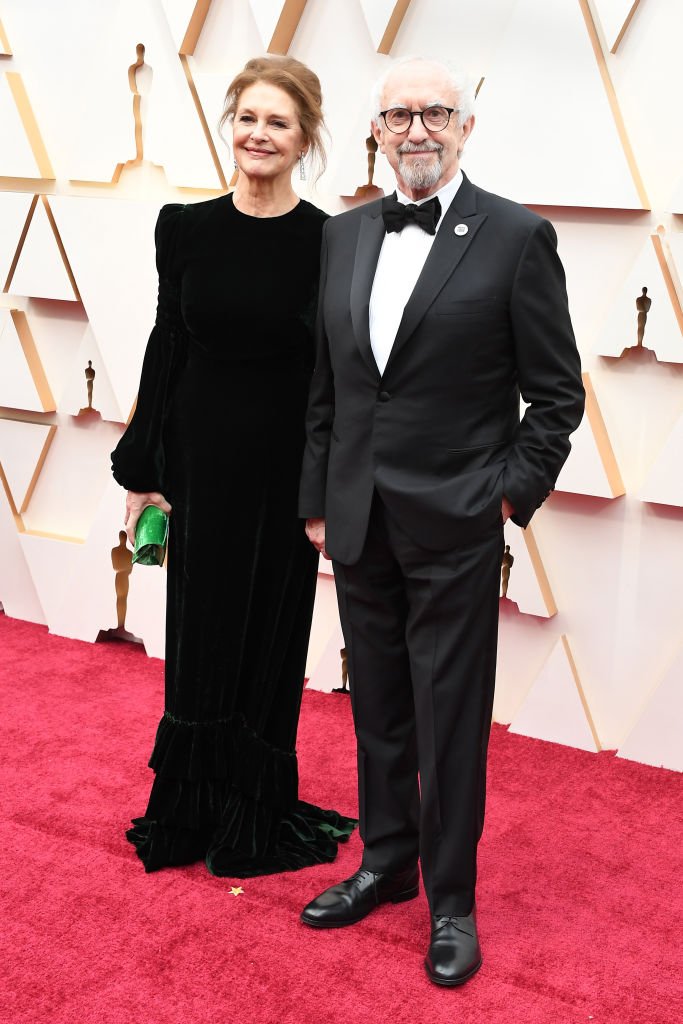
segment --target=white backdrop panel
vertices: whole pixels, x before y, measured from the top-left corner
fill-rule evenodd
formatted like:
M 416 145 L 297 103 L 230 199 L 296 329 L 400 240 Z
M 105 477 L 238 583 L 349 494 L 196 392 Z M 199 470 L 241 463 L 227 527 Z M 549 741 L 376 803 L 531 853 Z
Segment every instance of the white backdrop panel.
M 0 290 L 4 287 L 13 261 L 33 197 L 30 193 L 24 193 L 0 192 Z
M 683 677 L 683 650 L 681 650 L 670 666 L 663 679 L 649 699 L 646 706 L 636 722 L 632 731 L 618 751 L 617 756 L 683 772 L 683 687 L 680 682 Z
M 660 361 L 683 363 L 683 336 L 665 282 L 652 239 L 648 238 L 614 300 L 597 347 L 599 355 L 618 357 L 622 355 L 625 349 L 635 347 L 638 341 L 638 310 L 635 302 L 642 297 L 643 286 L 647 289 L 647 296 L 652 302 L 646 317 L 642 344 L 655 353 Z
M 490 66 L 480 72 L 486 77 L 476 105 L 480 122 L 466 146 L 465 169 L 478 184 L 526 204 L 614 207 L 638 209 L 642 206 L 626 159 L 577 0 L 557 0 L 551 5 L 540 5 L 534 0 L 517 0 Z
M 156 304 L 157 282 L 154 253 L 154 228 L 159 210 L 158 200 L 143 202 L 105 198 L 95 199 L 60 197 L 53 200 L 53 210 L 73 268 L 98 346 L 104 358 L 112 388 L 123 418 L 127 419 L 136 394 L 145 345 L 153 324 Z
M 2 168 L 2 175 L 13 177 L 27 177 L 40 178 L 41 174 L 19 113 L 6 75 L 0 71 L 0 135 L 3 147 Z
M 4 495 L 0 493 L 0 601 L 6 614 L 16 618 L 41 624 L 46 624 L 46 617 L 20 543 L 20 538 L 15 521 Z
M 552 741 L 590 751 L 599 749 L 587 718 L 570 662 L 565 644 L 561 638 L 557 643 L 522 705 L 514 717 L 510 726 L 510 732 Z
M 16 328 L 9 311 L 0 309 L 0 365 L 2 369 L 0 376 L 0 405 L 19 409 L 43 412 L 43 404 L 41 400 L 24 354 Z
M 29 227 L 9 288 L 11 294 L 67 301 L 73 301 L 77 299 L 43 201 L 38 199 Z
M 51 431 L 50 425 L 6 419 L 0 419 L 0 463 L 4 471 L 17 511 L 21 511 L 28 496 L 29 489 L 36 469 Z

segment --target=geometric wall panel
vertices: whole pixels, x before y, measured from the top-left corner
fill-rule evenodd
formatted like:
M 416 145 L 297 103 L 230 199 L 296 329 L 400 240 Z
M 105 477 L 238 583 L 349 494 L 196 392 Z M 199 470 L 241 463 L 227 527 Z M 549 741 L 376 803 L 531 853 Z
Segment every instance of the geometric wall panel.
M 348 122 L 340 124 L 340 134 L 336 141 L 335 149 L 326 172 L 325 179 L 326 186 L 335 194 L 344 197 L 353 197 L 357 188 L 368 183 L 368 157 L 364 139 L 370 135 L 370 115 L 365 109 L 361 108 L 351 113 Z M 396 189 L 395 176 L 384 156 L 378 152 L 375 159 L 372 184 L 388 196 Z
M 209 119 L 203 107 L 197 86 L 193 78 L 191 62 L 192 57 L 181 54 L 180 59 L 186 78 L 188 87 L 194 104 L 197 117 L 201 125 L 207 146 L 211 156 L 216 174 L 222 190 L 228 190 L 230 176 L 226 177 L 220 158 L 219 151 L 225 151 L 225 146 L 218 132 L 218 122 L 222 113 L 223 103 L 218 107 L 219 115 Z M 225 88 L 225 78 L 221 75 L 223 91 Z M 234 168 L 232 177 L 236 177 L 238 171 Z
M 52 204 L 60 233 L 69 252 L 72 267 L 103 363 L 116 402 L 121 412 L 121 422 L 126 420 L 135 398 L 145 346 L 154 322 L 157 292 L 157 278 L 154 256 L 154 228 L 159 210 L 159 200 L 145 202 L 105 198 L 53 197 Z M 78 370 L 73 379 L 83 380 Z
M 2 485 L 2 470 L 0 466 L 0 603 L 7 615 L 28 621 L 45 624 L 46 618 L 20 544 L 16 521 Z
M 0 138 L 2 138 L 2 175 L 7 177 L 50 178 L 54 176 L 37 131 L 20 76 L 15 73 L 0 73 Z
M 368 181 L 368 157 L 365 140 L 370 136 L 370 96 L 372 85 L 386 68 L 388 59 L 374 50 L 360 3 L 311 5 L 305 11 L 292 48 L 293 55 L 314 67 L 320 75 L 323 88 L 324 106 L 331 144 L 328 148 L 328 169 L 319 185 L 330 196 L 353 196 L 356 189 Z M 327 50 L 333 38 L 338 52 L 354 52 L 354 73 L 353 86 L 357 101 L 348 103 L 348 66 L 333 60 L 320 62 L 316 55 Z M 388 193 L 396 187 L 395 177 L 385 158 L 377 153 L 373 183 Z M 305 196 L 316 203 L 315 193 Z M 425 0 L 419 0 L 418 10 Z
M 77 546 L 72 546 L 73 560 L 65 579 L 65 584 L 58 607 L 52 607 L 49 628 L 59 635 L 94 643 L 100 631 L 116 627 L 115 579 L 112 563 L 111 550 L 117 541 L 123 518 L 124 493 L 110 477 L 85 541 Z
M 62 538 L 58 538 L 20 533 L 19 540 L 42 606 L 44 610 L 47 623 L 50 628 L 53 619 L 59 610 L 74 561 L 81 546 L 80 542 L 67 542 Z
M 121 427 L 117 424 L 100 421 L 99 417 L 78 417 L 74 419 L 63 417 L 35 486 L 29 506 L 23 516 L 26 532 L 81 541 L 87 536 L 103 495 L 111 479 L 110 453 L 121 436 Z
M 611 53 L 615 53 L 626 32 L 640 0 L 592 0 L 597 10 L 607 45 Z
M 31 28 L 30 14 L 19 8 L 15 15 L 25 48 L 29 48 L 40 80 L 34 86 L 41 123 L 49 123 L 50 146 L 63 177 L 73 181 L 111 183 L 119 165 L 137 157 L 134 99 L 140 108 L 145 160 L 163 167 L 169 183 L 181 187 L 216 189 L 221 187 L 178 53 L 160 0 L 114 0 L 110 3 L 85 4 L 80 0 L 60 0 L 60 4 L 42 4 L 38 28 Z M 128 74 L 136 61 L 137 44 L 145 46 L 144 69 Z M 58 51 L 57 71 L 41 74 L 37 69 L 54 66 L 54 50 Z M 141 94 L 134 95 L 133 84 Z
M 557 640 L 557 633 L 548 627 L 547 620 L 537 616 L 521 614 L 513 603 L 500 601 L 495 691 L 493 713 L 493 721 L 507 725 L 512 721 L 551 652 Z
M 558 640 L 524 702 L 512 721 L 509 731 L 590 751 L 600 750 L 600 745 L 566 636 L 562 635 Z
M 16 510 L 19 515 L 26 511 L 38 477 L 57 428 L 53 425 L 0 419 L 0 463 Z
M 1 20 L 0 22 L 0 56 L 11 56 L 11 50 L 10 46 L 9 41 L 5 32 Z
M 179 186 L 220 190 L 221 185 L 187 81 L 169 26 L 160 6 L 140 3 L 135 0 L 119 0 L 111 43 L 112 55 L 122 67 L 126 61 L 131 64 L 138 42 L 145 45 L 145 61 L 148 71 L 148 89 L 142 99 L 141 111 L 145 159 L 163 167 L 170 183 Z M 131 156 L 133 151 L 133 120 L 131 103 Z M 123 87 L 132 96 L 125 81 Z M 123 155 L 118 155 L 117 163 L 123 159 Z
M 670 269 L 666 260 L 666 252 L 659 234 L 653 234 L 649 238 L 621 288 L 607 318 L 596 352 L 602 356 L 621 357 L 627 349 L 638 347 L 640 334 L 642 347 L 654 351 L 659 361 L 683 363 L 683 320 L 678 299 L 673 288 Z M 639 309 L 644 300 L 649 300 L 649 309 Z
M 667 208 L 671 212 L 679 214 L 683 214 L 683 179 L 682 177 Z
M 306 4 L 306 0 L 249 0 L 250 5 L 265 49 L 269 52 L 282 54 L 286 54 L 291 43 Z
M 6 289 L 11 294 L 68 301 L 77 301 L 79 297 L 74 285 L 67 259 L 53 225 L 51 212 L 47 198 L 41 195 L 37 201 L 17 263 Z
M 665 767 L 672 770 L 683 771 L 683 648 L 677 656 L 647 704 L 630 733 L 618 751 L 616 756 L 659 767 Z
M 683 507 L 683 415 L 673 429 L 641 488 L 638 495 L 641 500 L 661 504 Z
M 226 182 L 225 189 L 234 172 L 231 153 L 227 141 L 231 139 L 231 129 L 229 123 L 223 127 L 224 139 L 219 133 L 218 126 L 223 111 L 226 88 L 228 81 L 225 73 L 201 73 L 196 70 L 196 63 L 190 68 L 191 58 L 183 58 L 184 65 L 191 91 L 196 98 L 199 109 L 200 118 L 204 127 L 217 170 L 222 181 Z
M 28 214 L 29 210 L 34 198 L 31 194 L 21 193 L 1 192 L 0 197 L 0 290 L 6 290 L 4 287 L 8 277 Z
M 185 55 L 193 54 L 211 4 L 211 0 L 161 0 L 162 6 L 169 25 L 177 53 Z
M 151 657 L 165 658 L 165 615 L 166 593 L 166 571 L 157 567 L 135 565 L 130 578 L 130 587 L 127 604 L 126 629 L 142 640 L 147 654 Z
M 308 681 L 307 688 L 329 693 L 334 689 L 342 686 L 342 679 L 341 670 L 342 666 L 340 652 L 344 647 L 344 640 L 341 628 L 337 621 L 334 626 L 320 657 L 317 661 Z
M 463 166 L 479 185 L 539 205 L 557 200 L 566 207 L 547 211 L 557 223 L 576 331 L 587 372 L 609 374 L 609 392 L 597 387 L 612 441 L 632 496 L 617 502 L 554 494 L 526 531 L 505 527 L 514 560 L 500 617 L 495 720 L 510 723 L 532 692 L 562 632 L 572 637 L 604 746 L 624 745 L 624 755 L 657 761 L 657 746 L 635 747 L 638 725 L 658 707 L 653 737 L 680 721 L 680 692 L 659 684 L 679 644 L 677 616 L 683 573 L 681 466 L 683 447 L 683 341 L 670 288 L 683 300 L 683 219 L 668 215 L 683 212 L 683 134 L 677 129 L 683 70 L 680 54 L 683 2 L 642 0 L 613 58 L 609 55 L 633 5 L 629 0 L 429 0 L 312 0 L 304 6 L 289 51 L 320 74 L 330 138 L 328 171 L 316 187 L 293 176 L 295 191 L 332 213 L 368 179 L 369 86 L 388 64 L 386 32 L 393 16 L 404 15 L 390 53 L 433 53 L 481 80 L 476 129 L 466 147 Z M 39 421 L 3 429 L 57 429 L 25 512 L 20 517 L 0 463 L 0 601 L 9 615 L 45 622 L 58 633 L 79 629 L 91 639 L 116 623 L 124 494 L 111 480 L 108 457 L 132 408 L 143 348 L 154 319 L 153 225 L 162 203 L 210 198 L 206 191 L 184 192 L 174 186 L 215 186 L 233 174 L 231 155 L 214 133 L 227 84 L 247 59 L 272 44 L 285 0 L 125 0 L 118 2 L 0 0 L 15 57 L 0 59 L 0 290 L 18 263 L 16 280 L 0 303 L 0 404 L 1 415 Z M 307 674 L 322 690 L 339 687 L 341 638 L 330 564 L 321 559 Z M 590 416 L 594 397 L 589 391 L 586 416 L 558 487 L 611 496 L 623 490 Z M 163 654 L 165 572 L 137 565 L 130 574 L 126 628 L 153 654 Z M 642 352 L 608 364 L 595 353 L 606 325 L 614 357 L 637 341 L 638 300 L 646 286 L 650 300 Z M 586 728 L 566 652 L 561 653 L 559 717 Z M 37 452 L 29 450 L 26 465 L 12 463 L 13 447 L 6 442 L 4 457 L 20 509 L 24 504 Z M 67 301 L 52 301 L 35 275 L 46 255 Z M 50 211 L 34 191 L 47 192 L 59 230 L 41 244 L 39 218 Z M 624 132 L 625 123 L 644 173 L 654 212 L 631 212 L 648 206 Z M 387 159 L 377 156 L 373 183 L 389 193 L 395 185 Z M 41 134 L 59 179 L 49 186 L 35 146 Z M 557 596 L 560 617 L 552 624 L 541 571 L 544 564 Z M 649 259 L 647 277 L 626 282 L 646 242 Z M 55 401 L 42 397 L 34 371 L 41 364 Z M 668 767 L 682 767 L 667 739 L 659 756 Z M 33 178 L 7 178 L 17 154 Z M 79 414 L 88 406 L 88 365 L 95 371 L 91 414 Z M 136 106 L 144 132 L 142 154 L 136 146 Z M 135 67 L 137 43 L 145 46 L 144 65 Z M 665 266 L 648 235 L 657 232 Z M 615 306 L 623 321 L 609 336 Z M 613 207 L 583 210 L 566 202 Z M 543 561 L 529 549 L 535 534 Z
M 411 0 L 368 0 L 360 0 L 362 10 L 376 51 L 385 54 L 389 54 Z
M 509 550 L 506 554 L 514 559 L 510 569 L 506 597 L 515 603 L 521 613 L 539 616 L 547 618 L 556 614 L 557 609 L 531 526 L 521 531 L 509 519 L 505 526 L 505 543 Z M 503 580 L 501 575 L 501 597 L 503 588 Z
M 55 405 L 24 311 L 0 309 L 0 365 L 2 369 L 0 376 L 0 406 L 40 412 L 54 411 Z
M 670 272 L 670 279 L 673 284 L 677 299 L 677 306 L 679 310 L 683 305 L 683 233 L 672 233 L 667 236 L 667 242 L 666 249 L 671 262 L 667 261 L 667 268 Z M 683 213 L 683 202 L 681 208 Z
M 59 396 L 59 412 L 75 416 L 86 411 L 88 406 L 88 393 L 85 372 L 87 366 L 96 372 L 93 380 L 92 407 L 104 420 L 120 423 L 126 422 L 130 409 L 123 410 L 119 407 L 109 378 L 105 361 L 98 346 L 91 326 L 88 325 L 75 358 L 70 363 L 65 386 Z
M 119 534 L 123 527 L 125 493 L 110 476 L 86 538 L 82 544 L 72 547 L 73 557 L 59 601 L 53 606 L 49 622 L 50 629 L 60 635 L 91 642 L 95 641 L 100 631 L 117 628 L 116 572 L 112 553 L 119 543 Z M 145 567 L 133 567 L 132 573 L 128 574 L 127 610 L 125 620 L 126 629 L 143 639 L 148 655 L 163 656 L 166 572 Z
M 625 494 L 625 489 L 589 375 L 585 372 L 582 376 L 586 394 L 585 415 L 571 440 L 572 450 L 558 477 L 555 487 L 558 491 L 612 498 Z
M 543 16 L 549 6 L 544 4 L 542 16 L 537 0 L 520 0 L 514 6 L 489 68 L 481 69 L 486 77 L 477 99 L 478 123 L 465 148 L 464 165 L 469 176 L 482 186 L 525 204 L 640 209 L 649 205 L 633 177 L 578 0 L 553 0 L 551 18 Z M 510 114 L 510 83 L 515 82 L 515 106 L 525 112 L 523 129 Z M 513 160 L 500 159 L 503 153 L 516 154 Z
M 338 613 L 338 608 L 334 580 L 328 575 L 318 575 L 313 616 L 313 625 L 307 658 L 306 673 L 309 688 L 329 692 L 341 685 L 341 676 L 340 649 L 345 646 Z

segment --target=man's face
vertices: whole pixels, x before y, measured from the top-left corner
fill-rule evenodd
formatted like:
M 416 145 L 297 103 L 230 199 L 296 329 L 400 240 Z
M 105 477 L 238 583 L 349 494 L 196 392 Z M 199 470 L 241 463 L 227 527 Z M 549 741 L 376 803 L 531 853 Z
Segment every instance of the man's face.
M 399 189 L 411 198 L 416 199 L 432 194 L 453 178 L 459 167 L 459 156 L 474 124 L 473 115 L 460 127 L 458 114 L 454 111 L 446 128 L 438 132 L 424 127 L 420 116 L 413 117 L 410 129 L 400 134 L 392 133 L 381 118 L 379 126 L 373 123 L 372 130 L 380 149 L 386 156 L 396 175 Z M 401 106 L 411 111 L 422 110 L 435 105 L 458 109 L 458 98 L 447 78 L 439 68 L 420 62 L 399 67 L 388 78 L 382 96 L 382 111 Z

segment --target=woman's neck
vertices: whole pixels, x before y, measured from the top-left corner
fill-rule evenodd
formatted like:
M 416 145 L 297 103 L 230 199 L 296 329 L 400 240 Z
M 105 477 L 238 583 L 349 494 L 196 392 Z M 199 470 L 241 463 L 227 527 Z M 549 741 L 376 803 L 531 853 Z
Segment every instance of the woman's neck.
M 291 211 L 299 203 L 299 198 L 293 189 L 289 179 L 281 181 L 250 178 L 240 172 L 233 196 L 233 203 L 238 210 L 247 215 L 263 218 L 281 216 Z

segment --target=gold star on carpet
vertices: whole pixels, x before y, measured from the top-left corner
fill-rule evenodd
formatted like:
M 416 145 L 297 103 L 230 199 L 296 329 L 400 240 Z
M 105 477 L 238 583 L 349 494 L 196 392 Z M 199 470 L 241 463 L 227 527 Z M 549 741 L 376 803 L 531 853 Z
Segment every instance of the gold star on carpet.
M 236 887 L 234 886 L 230 888 L 230 894 L 236 897 L 244 893 L 242 886 Z

